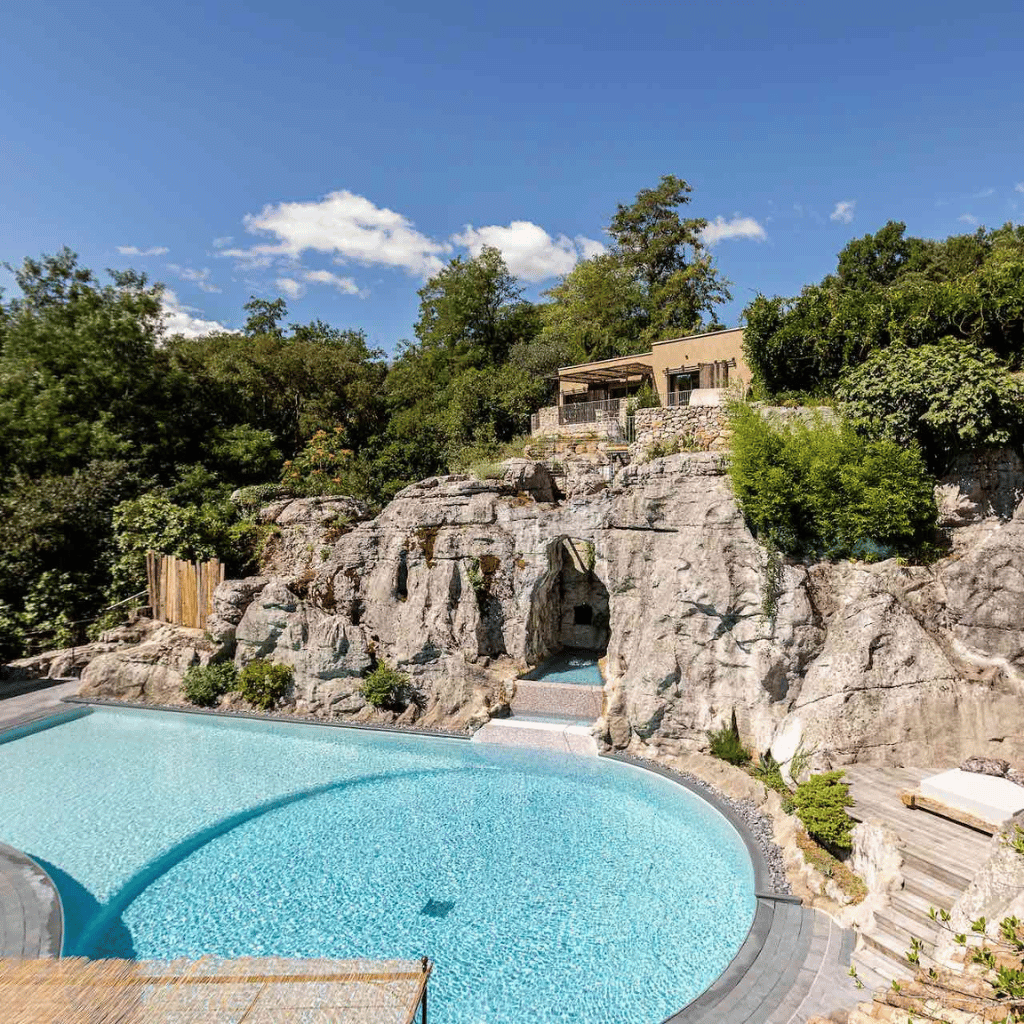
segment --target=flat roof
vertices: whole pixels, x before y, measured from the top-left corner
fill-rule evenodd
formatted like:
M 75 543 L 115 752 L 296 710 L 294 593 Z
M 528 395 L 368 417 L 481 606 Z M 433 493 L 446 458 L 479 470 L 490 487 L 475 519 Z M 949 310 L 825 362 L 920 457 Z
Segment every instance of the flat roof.
M 726 328 L 715 331 L 704 332 L 699 334 L 686 335 L 668 339 L 652 343 L 654 346 L 683 341 L 689 341 L 712 336 L 744 330 L 742 327 L 738 327 Z
M 618 362 L 623 360 L 636 359 L 640 359 L 646 356 L 650 357 L 654 354 L 650 351 L 646 351 L 630 355 L 626 355 L 606 358 L 606 359 L 588 362 L 581 364 L 572 364 L 558 368 L 559 374 L 564 370 L 570 370 L 582 367 L 599 366 L 606 363 Z

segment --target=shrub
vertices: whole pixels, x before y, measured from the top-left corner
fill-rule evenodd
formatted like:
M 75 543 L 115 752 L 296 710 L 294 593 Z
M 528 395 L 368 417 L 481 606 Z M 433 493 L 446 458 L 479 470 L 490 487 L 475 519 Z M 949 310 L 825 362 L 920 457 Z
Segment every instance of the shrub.
M 889 439 L 899 444 L 918 442 L 935 472 L 944 473 L 951 457 L 963 450 L 984 445 L 1001 445 L 1019 440 L 1024 429 L 1024 387 L 1013 378 L 993 352 L 954 338 L 944 338 L 937 344 L 909 348 L 899 345 L 874 353 L 863 364 L 844 373 L 837 391 L 858 429 L 870 437 Z
M 743 746 L 739 736 L 735 711 L 732 714 L 730 725 L 709 733 L 710 752 L 713 756 L 738 766 L 745 764 L 750 761 L 751 755 Z
M 773 757 L 769 751 L 760 756 L 758 763 L 751 766 L 749 770 L 751 775 L 767 787 L 780 795 L 782 799 L 783 810 L 787 813 L 792 813 L 795 807 L 792 794 L 782 775 L 781 766 Z
M 627 411 L 631 413 L 637 409 L 654 408 L 660 407 L 660 398 L 658 393 L 647 380 L 639 388 L 635 394 L 627 401 Z
M 223 695 L 235 689 L 238 684 L 238 674 L 232 662 L 221 662 L 204 666 L 191 666 L 184 677 L 184 693 L 187 700 L 200 707 L 215 707 Z
M 772 541 L 786 554 L 820 557 L 858 557 L 873 560 L 919 549 L 931 537 L 937 517 L 932 482 L 917 444 L 901 444 L 887 439 L 869 440 L 856 433 L 850 425 L 828 421 L 818 415 L 776 427 L 751 407 L 736 403 L 730 408 L 733 431 L 729 470 L 734 491 L 746 519 L 761 538 Z
M 290 666 L 272 664 L 264 660 L 249 662 L 238 674 L 238 689 L 244 699 L 253 706 L 262 710 L 271 710 L 279 700 L 286 695 L 293 682 L 293 670 Z
M 399 703 L 408 684 L 408 675 L 392 668 L 382 661 L 364 680 L 360 691 L 365 700 L 375 708 L 390 708 Z
M 827 848 L 845 850 L 851 847 L 851 832 L 854 825 L 846 810 L 854 802 L 849 793 L 849 785 L 842 781 L 845 772 L 835 771 L 812 776 L 798 786 L 794 794 L 796 812 L 810 836 Z
M 291 494 L 299 496 L 363 494 L 366 486 L 365 468 L 349 448 L 344 429 L 339 426 L 330 431 L 318 430 L 293 460 L 286 461 L 283 465 L 281 483 Z

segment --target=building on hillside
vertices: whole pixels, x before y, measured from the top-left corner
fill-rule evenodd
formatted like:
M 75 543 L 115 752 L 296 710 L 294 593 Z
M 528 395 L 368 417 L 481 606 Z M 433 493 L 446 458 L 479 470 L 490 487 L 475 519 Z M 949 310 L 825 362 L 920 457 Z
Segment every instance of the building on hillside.
M 626 427 L 626 418 L 631 408 L 630 398 L 647 382 L 656 391 L 662 407 L 721 404 L 726 388 L 746 389 L 750 382 L 750 372 L 742 351 L 743 332 L 741 327 L 655 342 L 649 352 L 559 368 L 557 405 L 542 409 L 533 415 L 532 430 L 533 435 L 590 432 L 619 436 Z

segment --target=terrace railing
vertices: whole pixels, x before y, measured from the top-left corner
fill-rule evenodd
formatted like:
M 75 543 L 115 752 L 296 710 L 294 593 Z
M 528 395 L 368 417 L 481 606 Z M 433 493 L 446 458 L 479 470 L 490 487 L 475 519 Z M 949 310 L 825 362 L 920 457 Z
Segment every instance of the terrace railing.
M 558 421 L 560 425 L 572 425 L 618 421 L 622 402 L 621 398 L 600 401 L 578 402 L 558 406 Z
M 672 391 L 668 392 L 668 407 L 682 407 L 690 405 L 692 390 L 681 390 L 679 391 Z

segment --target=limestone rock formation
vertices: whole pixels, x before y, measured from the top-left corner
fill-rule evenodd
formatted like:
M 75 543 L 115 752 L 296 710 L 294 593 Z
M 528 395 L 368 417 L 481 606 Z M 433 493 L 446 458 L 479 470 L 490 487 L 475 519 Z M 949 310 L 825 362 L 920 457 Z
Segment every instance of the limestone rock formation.
M 417 695 L 404 720 L 472 728 L 508 706 L 516 675 L 565 644 L 607 650 L 604 707 L 596 732 L 612 748 L 646 746 L 672 755 L 706 748 L 706 733 L 736 713 L 743 739 L 753 750 L 809 751 L 815 768 L 859 761 L 946 766 L 973 754 L 1024 761 L 1024 502 L 1005 516 L 1015 477 L 986 468 L 987 484 L 975 486 L 964 469 L 955 485 L 968 494 L 983 493 L 986 516 L 950 530 L 971 535 L 954 543 L 952 556 L 929 566 L 905 567 L 896 561 L 784 566 L 780 585 L 767 596 L 766 556 L 736 506 L 718 453 L 683 453 L 620 469 L 601 489 L 567 498 L 544 464 L 513 461 L 501 480 L 481 481 L 465 476 L 435 477 L 407 487 L 372 521 L 359 504 L 332 497 L 274 502 L 261 515 L 275 530 L 262 576 L 221 585 L 206 639 L 149 640 L 138 653 L 104 654 L 85 673 L 91 685 L 130 692 L 147 673 L 158 679 L 147 692 L 170 691 L 185 662 L 211 657 L 270 658 L 295 668 L 294 707 L 311 714 L 370 715 L 359 692 L 361 677 L 379 660 L 407 672 Z

